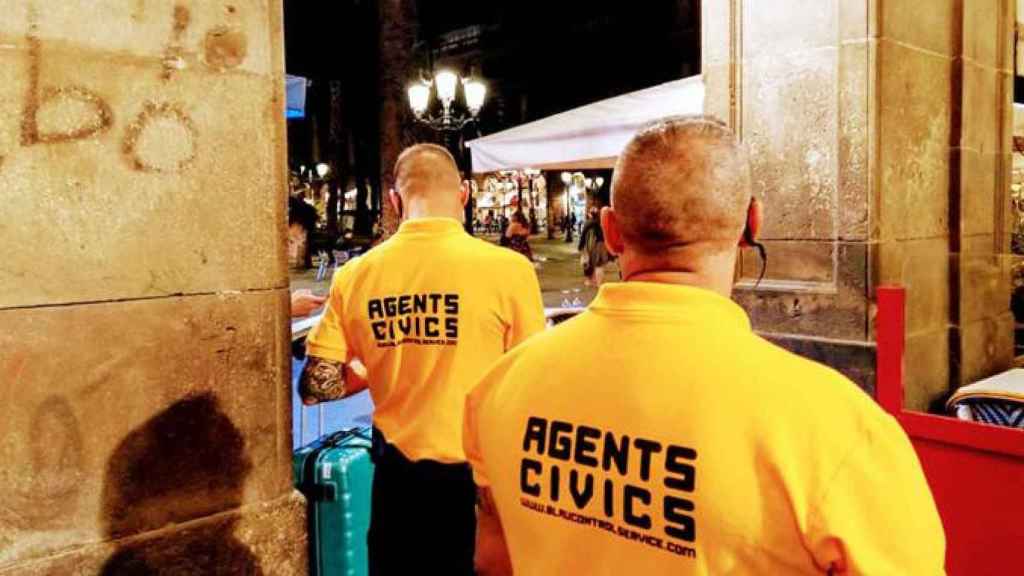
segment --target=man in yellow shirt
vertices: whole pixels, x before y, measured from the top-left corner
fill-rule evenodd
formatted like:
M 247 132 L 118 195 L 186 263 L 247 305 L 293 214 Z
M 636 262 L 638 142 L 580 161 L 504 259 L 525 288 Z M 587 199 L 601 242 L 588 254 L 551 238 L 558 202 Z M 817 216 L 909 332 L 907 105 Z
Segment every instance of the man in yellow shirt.
M 300 392 L 306 404 L 346 397 L 368 385 L 375 404 L 373 457 L 376 463 L 369 544 L 371 574 L 407 574 L 410 561 L 424 574 L 472 574 L 476 495 L 461 443 L 463 409 L 467 394 L 488 367 L 506 351 L 545 327 L 539 283 L 532 265 L 517 254 L 467 235 L 460 221 L 466 199 L 454 161 L 447 151 L 435 145 L 417 145 L 405 151 L 395 164 L 396 191 L 390 198 L 404 219 L 396 235 L 340 270 L 334 277 L 324 318 L 306 341 L 309 360 L 300 381 Z M 349 365 L 356 358 L 365 365 L 365 381 Z
M 755 240 L 761 212 L 751 195 L 748 161 L 744 148 L 722 123 L 702 116 L 664 119 L 638 133 L 618 159 L 610 201 L 601 218 L 609 250 L 619 256 L 625 283 L 605 284 L 587 311 L 516 349 L 497 363 L 467 400 L 465 448 L 481 492 L 477 555 L 481 574 L 516 572 L 517 576 L 576 574 L 815 574 L 931 575 L 943 573 L 945 539 L 940 520 L 915 453 L 901 427 L 841 374 L 774 346 L 752 332 L 746 313 L 730 299 L 739 242 Z

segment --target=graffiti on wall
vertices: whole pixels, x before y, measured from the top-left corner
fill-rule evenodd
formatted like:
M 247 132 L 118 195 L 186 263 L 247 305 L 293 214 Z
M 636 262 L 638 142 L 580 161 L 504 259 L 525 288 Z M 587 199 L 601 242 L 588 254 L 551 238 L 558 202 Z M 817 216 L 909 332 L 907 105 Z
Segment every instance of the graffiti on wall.
M 42 82 L 42 70 L 45 63 L 45 45 L 39 34 L 39 14 L 35 5 L 29 5 L 26 37 L 28 67 L 20 127 L 20 143 L 22 147 L 78 141 L 98 137 L 117 129 L 118 116 L 107 98 L 94 89 L 75 83 L 48 85 Z M 159 99 L 152 99 L 141 102 L 139 110 L 128 111 L 129 118 L 120 129 L 120 152 L 128 167 L 138 172 L 171 174 L 183 172 L 193 164 L 197 153 L 197 128 L 186 103 Z M 171 27 L 158 72 L 160 79 L 166 83 L 174 82 L 193 56 L 211 70 L 222 72 L 236 68 L 244 62 L 248 52 L 247 36 L 235 26 L 218 24 L 202 34 L 200 45 L 191 47 L 186 45 L 185 39 L 193 20 L 189 6 L 177 2 L 170 13 Z M 43 119 L 61 116 L 60 110 L 75 110 L 74 120 L 57 126 L 47 124 Z M 130 16 L 137 22 L 141 17 L 145 1 L 139 1 Z M 224 11 L 228 17 L 238 16 L 238 8 L 232 4 L 225 4 Z M 0 155 L 0 168 L 9 153 Z

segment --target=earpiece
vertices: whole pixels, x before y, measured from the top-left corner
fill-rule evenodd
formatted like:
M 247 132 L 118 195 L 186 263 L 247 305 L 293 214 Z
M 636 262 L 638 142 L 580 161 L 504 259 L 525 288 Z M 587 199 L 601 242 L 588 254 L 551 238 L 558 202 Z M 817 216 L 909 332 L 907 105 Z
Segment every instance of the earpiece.
M 757 250 L 761 260 L 762 261 L 761 268 L 758 278 L 755 284 L 755 289 L 759 286 L 765 275 L 767 267 L 767 254 L 765 246 L 754 238 L 753 234 L 749 226 L 744 228 L 743 239 L 745 245 L 755 248 Z
M 751 225 L 758 225 L 762 216 L 760 203 L 755 198 L 751 198 L 748 217 L 748 222 L 743 231 L 741 245 L 756 248 L 762 262 L 760 272 L 757 280 L 755 284 L 755 289 L 759 286 L 766 273 L 767 267 L 767 252 L 765 246 L 756 239 Z
M 746 226 L 743 232 L 743 238 L 744 244 L 753 247 L 759 243 L 754 239 L 752 231 L 750 227 Z

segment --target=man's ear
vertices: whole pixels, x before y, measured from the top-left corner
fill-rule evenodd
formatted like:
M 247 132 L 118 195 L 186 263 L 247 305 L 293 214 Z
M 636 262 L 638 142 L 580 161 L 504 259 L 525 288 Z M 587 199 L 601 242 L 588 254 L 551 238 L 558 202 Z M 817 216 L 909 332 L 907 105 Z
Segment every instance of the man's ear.
M 393 188 L 389 190 L 388 199 L 393 209 L 400 219 L 403 217 L 402 204 L 402 200 L 399 194 L 398 194 Z
M 611 207 L 602 207 L 600 214 L 600 222 L 602 230 L 604 234 L 605 244 L 611 254 L 620 255 L 624 252 L 624 243 L 617 215 Z
M 469 201 L 470 191 L 470 186 L 466 185 L 460 186 L 460 201 L 462 206 L 465 207 Z
M 763 220 L 763 206 L 758 199 L 752 198 L 748 208 L 746 223 L 742 238 L 740 240 L 740 246 L 745 247 L 753 246 L 758 241 Z

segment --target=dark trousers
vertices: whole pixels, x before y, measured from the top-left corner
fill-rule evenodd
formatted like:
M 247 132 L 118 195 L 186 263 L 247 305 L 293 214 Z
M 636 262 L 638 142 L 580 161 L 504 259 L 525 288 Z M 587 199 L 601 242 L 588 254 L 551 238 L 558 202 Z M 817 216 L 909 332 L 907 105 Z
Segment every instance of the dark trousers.
M 473 575 L 473 559 L 476 523 L 475 508 L 476 491 L 469 466 L 465 464 L 444 464 L 430 460 L 410 461 L 396 448 L 388 443 L 378 430 L 374 428 L 372 457 L 375 465 L 373 485 L 371 521 L 368 537 L 370 576 L 385 576 L 411 574 Z

